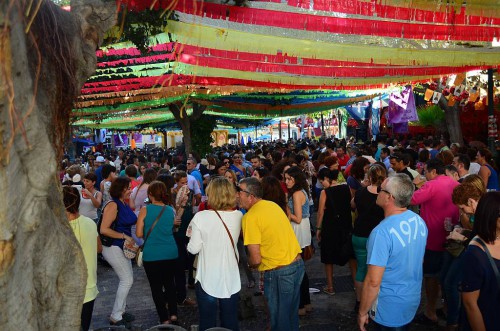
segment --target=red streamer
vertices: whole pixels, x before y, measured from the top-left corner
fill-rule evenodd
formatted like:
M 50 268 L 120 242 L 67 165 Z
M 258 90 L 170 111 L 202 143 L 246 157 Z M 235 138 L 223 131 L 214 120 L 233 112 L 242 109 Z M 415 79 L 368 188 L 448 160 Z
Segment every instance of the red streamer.
M 371 19 L 343 18 L 300 13 L 294 13 L 253 8 L 231 6 L 214 3 L 193 4 L 194 0 L 180 0 L 176 10 L 190 14 L 217 19 L 247 24 L 277 27 L 281 28 L 352 35 L 369 35 L 396 38 L 470 41 L 492 41 L 494 37 L 500 36 L 500 27 L 480 25 L 475 26 L 469 23 L 465 25 L 442 23 L 438 25 L 433 22 L 426 23 L 420 22 L 399 22 L 385 21 Z

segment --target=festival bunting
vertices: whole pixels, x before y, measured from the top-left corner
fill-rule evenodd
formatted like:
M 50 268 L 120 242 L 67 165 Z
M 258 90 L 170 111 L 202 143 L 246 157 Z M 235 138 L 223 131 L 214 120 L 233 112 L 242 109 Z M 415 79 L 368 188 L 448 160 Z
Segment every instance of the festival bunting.
M 410 121 L 418 121 L 418 116 L 416 111 L 416 107 L 415 103 L 414 96 L 411 85 L 407 85 L 402 91 L 391 94 L 389 104 L 388 119 L 389 123 L 406 123 Z

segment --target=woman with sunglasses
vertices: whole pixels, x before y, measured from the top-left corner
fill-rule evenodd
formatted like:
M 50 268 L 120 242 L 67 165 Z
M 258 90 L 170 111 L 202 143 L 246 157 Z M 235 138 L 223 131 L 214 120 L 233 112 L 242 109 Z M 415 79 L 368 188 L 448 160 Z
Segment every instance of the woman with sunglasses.
M 232 158 L 233 162 L 233 163 L 229 168 L 229 169 L 234 171 L 235 172 L 237 177 L 237 181 L 241 180 L 241 179 L 246 177 L 246 170 L 244 166 L 243 165 L 242 158 L 240 154 L 234 154 Z
M 309 186 L 305 175 L 298 166 L 294 166 L 285 171 L 285 181 L 288 191 L 288 217 L 298 241 L 302 251 L 302 258 L 304 258 L 303 253 L 305 247 L 311 245 L 311 233 L 309 215 L 310 217 L 309 203 L 310 199 Z M 312 310 L 309 291 L 309 281 L 307 273 L 305 273 L 300 286 L 300 292 L 299 315 L 304 316 L 308 312 Z

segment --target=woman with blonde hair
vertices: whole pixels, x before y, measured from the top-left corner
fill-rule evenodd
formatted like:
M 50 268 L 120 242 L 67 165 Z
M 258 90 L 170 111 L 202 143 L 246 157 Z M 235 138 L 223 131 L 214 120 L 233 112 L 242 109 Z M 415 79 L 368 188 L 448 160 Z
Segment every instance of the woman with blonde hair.
M 484 195 L 485 192 L 486 194 L 486 187 L 485 183 L 482 178 L 479 175 L 473 174 L 467 176 L 463 179 L 462 184 L 467 183 L 469 183 L 473 185 Z
M 222 327 L 235 331 L 239 331 L 238 314 L 238 304 L 241 285 L 239 270 L 238 266 L 239 258 L 236 247 L 236 243 L 240 234 L 241 228 L 242 213 L 238 210 L 234 210 L 236 203 L 236 196 L 235 187 L 227 178 L 217 177 L 210 181 L 206 191 L 211 210 L 205 210 L 197 213 L 192 220 L 186 234 L 190 239 L 187 249 L 191 254 L 198 254 L 197 272 L 195 279 L 196 292 L 200 316 L 200 330 L 205 330 L 216 326 L 218 304 L 220 309 L 219 317 Z
M 227 169 L 224 174 L 224 177 L 229 180 L 232 184 L 236 186 L 238 182 L 237 175 L 234 170 L 228 169 Z

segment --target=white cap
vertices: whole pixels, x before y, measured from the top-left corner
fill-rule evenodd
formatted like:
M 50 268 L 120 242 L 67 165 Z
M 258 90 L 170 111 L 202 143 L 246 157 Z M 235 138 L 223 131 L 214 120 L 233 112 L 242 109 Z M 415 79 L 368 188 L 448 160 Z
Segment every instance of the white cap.
M 96 157 L 95 162 L 104 163 L 105 161 L 104 157 L 102 156 L 97 156 L 97 159 Z

